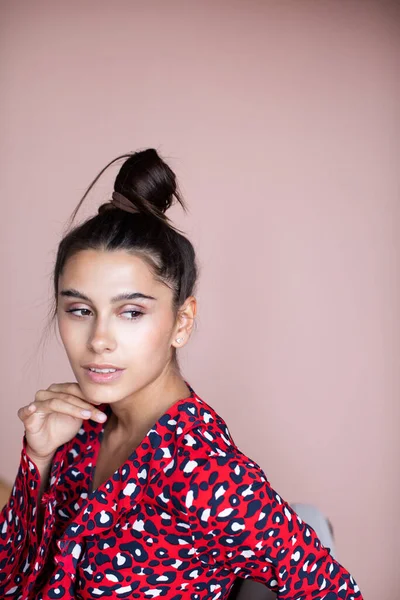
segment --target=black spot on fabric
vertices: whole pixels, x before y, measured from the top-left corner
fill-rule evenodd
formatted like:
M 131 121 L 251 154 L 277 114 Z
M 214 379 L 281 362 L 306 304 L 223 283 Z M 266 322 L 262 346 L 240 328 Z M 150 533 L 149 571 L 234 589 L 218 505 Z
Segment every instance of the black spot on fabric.
M 129 552 L 133 556 L 135 561 L 138 562 L 143 563 L 147 562 L 148 558 L 148 554 L 143 544 L 136 541 L 132 541 L 132 542 L 121 544 L 121 550 L 125 552 Z
M 161 445 L 162 439 L 160 435 L 154 431 L 151 431 L 148 436 L 150 441 L 151 446 L 153 449 L 157 448 Z
M 247 507 L 245 518 L 250 518 L 252 517 L 260 510 L 261 506 L 261 501 L 259 500 L 252 500 L 254 501 L 250 501 Z

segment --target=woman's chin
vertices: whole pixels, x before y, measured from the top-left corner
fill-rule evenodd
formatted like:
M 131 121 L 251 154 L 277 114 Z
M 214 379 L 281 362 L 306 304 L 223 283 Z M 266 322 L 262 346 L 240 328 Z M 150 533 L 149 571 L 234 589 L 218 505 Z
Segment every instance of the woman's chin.
M 111 402 L 115 401 L 115 392 L 113 394 L 108 391 L 100 385 L 97 386 L 92 384 L 88 384 L 80 383 L 80 387 L 84 395 L 86 400 L 91 404 L 95 405 L 108 404 Z

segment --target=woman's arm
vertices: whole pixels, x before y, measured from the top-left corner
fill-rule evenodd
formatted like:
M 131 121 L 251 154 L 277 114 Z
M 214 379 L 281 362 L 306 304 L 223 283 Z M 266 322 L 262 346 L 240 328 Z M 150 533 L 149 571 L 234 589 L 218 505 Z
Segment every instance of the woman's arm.
M 45 506 L 41 502 L 43 495 L 47 490 L 49 486 L 49 478 L 54 454 L 46 460 L 36 458 L 27 445 L 26 450 L 27 454 L 38 470 L 40 478 L 40 482 L 37 497 L 37 519 L 36 523 L 37 543 L 40 543 L 42 533 L 45 510 Z
M 43 515 L 40 500 L 47 486 L 51 464 L 51 460 L 37 463 L 33 461 L 28 452 L 26 439 L 24 434 L 19 467 L 15 481 L 8 502 L 1 511 L 0 518 L 0 597 L 4 596 L 8 590 L 15 586 L 14 580 L 15 576 L 19 576 L 20 584 L 23 588 L 23 580 L 30 574 L 24 568 L 23 562 L 30 556 L 30 562 L 35 555 L 43 521 Z
M 239 577 L 250 578 L 263 583 L 277 594 L 277 598 L 288 600 L 337 600 L 362 600 L 361 592 L 349 572 L 331 556 L 328 549 L 322 545 L 314 530 L 300 519 L 292 509 L 271 487 L 262 469 L 242 454 L 229 454 L 225 456 L 214 456 L 192 473 L 186 504 L 196 507 L 190 509 L 198 518 L 192 525 L 194 537 L 211 550 L 215 559 L 222 562 Z

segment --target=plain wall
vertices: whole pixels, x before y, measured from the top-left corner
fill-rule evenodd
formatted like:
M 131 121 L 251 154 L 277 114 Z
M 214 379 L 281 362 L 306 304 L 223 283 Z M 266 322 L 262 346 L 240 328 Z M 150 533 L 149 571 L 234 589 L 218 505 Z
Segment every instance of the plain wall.
M 2 391 L 0 405 L 1 475 L 12 484 L 17 470 L 24 431 L 16 411 L 52 383 L 74 380 L 61 342 L 53 337 L 42 356 L 37 350 L 51 297 L 50 277 L 61 232 L 88 183 L 106 163 L 120 153 L 155 146 L 175 170 L 191 212 L 186 218 L 176 207 L 169 214 L 195 243 L 201 268 L 197 330 L 181 356 L 184 375 L 199 395 L 223 415 L 239 448 L 263 467 L 273 486 L 287 501 L 315 503 L 333 522 L 339 560 L 353 573 L 366 599 L 393 600 L 400 592 L 399 570 L 396 564 L 399 532 L 399 361 L 400 241 L 398 151 L 398 64 L 399 14 L 394 3 L 379 1 L 231 1 L 108 2 L 96 0 L 55 2 L 1 1 L 0 6 L 0 43 L 1 271 Z M 108 198 L 117 168 L 103 178 L 78 216 L 78 222 Z

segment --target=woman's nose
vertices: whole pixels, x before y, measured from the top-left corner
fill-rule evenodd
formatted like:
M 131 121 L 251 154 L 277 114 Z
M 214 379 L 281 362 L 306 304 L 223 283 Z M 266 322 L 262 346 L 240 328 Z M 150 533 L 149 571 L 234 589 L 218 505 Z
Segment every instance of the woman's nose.
M 104 352 L 106 350 L 111 350 L 115 349 L 115 341 L 114 337 L 111 332 L 110 328 L 108 328 L 103 324 L 97 324 L 94 328 L 90 337 L 88 341 L 88 347 L 98 353 Z

